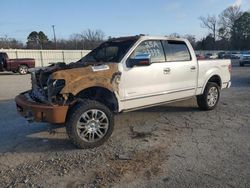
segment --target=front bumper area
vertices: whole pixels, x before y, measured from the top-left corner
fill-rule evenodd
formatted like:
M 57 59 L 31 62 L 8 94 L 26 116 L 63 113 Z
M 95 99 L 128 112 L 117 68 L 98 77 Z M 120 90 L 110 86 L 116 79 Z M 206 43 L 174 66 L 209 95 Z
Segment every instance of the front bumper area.
M 229 82 L 223 82 L 222 87 L 222 89 L 229 88 L 231 87 L 231 81 L 227 81 Z
M 15 99 L 17 110 L 22 116 L 26 118 L 30 121 L 46 122 L 58 124 L 63 123 L 65 123 L 68 107 L 66 104 L 65 106 L 53 105 L 45 104 L 36 102 L 31 100 L 25 95 L 29 94 L 27 92 L 19 95 L 15 98 Z

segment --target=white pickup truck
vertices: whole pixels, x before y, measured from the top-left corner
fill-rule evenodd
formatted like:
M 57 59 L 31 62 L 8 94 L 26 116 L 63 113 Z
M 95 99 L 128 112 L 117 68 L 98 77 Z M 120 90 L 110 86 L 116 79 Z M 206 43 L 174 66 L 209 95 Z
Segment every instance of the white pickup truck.
M 30 121 L 43 121 L 58 124 L 65 124 L 68 135 L 72 142 L 80 148 L 92 148 L 100 145 L 109 138 L 112 133 L 114 125 L 114 118 L 113 114 L 159 105 L 189 98 L 196 96 L 198 105 L 203 110 L 210 110 L 216 107 L 219 100 L 221 90 L 230 87 L 231 68 L 231 64 L 230 60 L 203 60 L 197 61 L 193 48 L 186 39 L 180 39 L 164 37 L 159 37 L 139 35 L 139 36 L 115 38 L 109 40 L 105 42 L 77 62 L 68 64 L 63 63 L 59 63 L 43 68 L 37 69 L 32 71 L 32 90 L 22 93 L 15 98 L 18 112 Z

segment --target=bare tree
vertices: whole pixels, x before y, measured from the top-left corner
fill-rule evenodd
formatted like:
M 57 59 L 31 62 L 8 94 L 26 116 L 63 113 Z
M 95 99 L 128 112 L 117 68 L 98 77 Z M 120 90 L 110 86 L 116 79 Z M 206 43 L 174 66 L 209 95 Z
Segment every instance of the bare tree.
M 99 42 L 104 40 L 105 35 L 103 31 L 101 30 L 94 30 L 88 29 L 84 31 L 83 30 L 82 35 L 85 40 L 92 41 L 97 41 Z
M 9 38 L 6 34 L 4 37 L 0 37 L 0 48 L 11 49 L 15 49 L 24 48 L 24 46 L 22 42 L 17 40 L 18 39 L 13 38 Z
M 84 48 L 87 49 L 92 49 L 98 46 L 100 46 L 98 45 L 104 41 L 104 39 L 105 35 L 103 31 L 101 30 L 94 30 L 88 29 L 84 31 L 83 31 L 81 35 L 84 40 Z
M 207 17 L 202 17 L 204 16 L 199 17 L 199 19 L 201 22 L 201 27 L 206 28 L 211 32 L 215 42 L 216 38 L 216 35 L 218 23 L 217 18 L 214 14 L 213 16 L 208 15 Z
M 76 51 L 78 49 L 84 49 L 84 36 L 81 34 L 75 33 L 71 35 L 69 41 L 72 41 L 74 43 Z
M 168 37 L 179 38 L 181 37 L 181 35 L 177 33 L 170 33 L 172 34 L 168 35 Z
M 243 13 L 240 6 L 234 5 L 236 6 L 231 6 L 225 9 L 219 16 L 220 31 L 221 38 L 230 38 L 230 34 L 232 31 L 233 26 L 235 21 L 240 18 L 240 17 Z

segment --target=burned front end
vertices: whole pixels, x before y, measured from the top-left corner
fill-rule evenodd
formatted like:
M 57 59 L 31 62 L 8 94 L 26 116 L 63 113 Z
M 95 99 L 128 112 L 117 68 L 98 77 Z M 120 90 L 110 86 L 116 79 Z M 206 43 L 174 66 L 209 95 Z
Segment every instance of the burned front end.
M 30 121 L 38 121 L 54 123 L 64 123 L 66 116 L 68 108 L 68 103 L 67 105 L 65 98 L 59 93 L 65 85 L 65 79 L 59 79 L 55 80 L 51 78 L 52 73 L 59 70 L 62 70 L 67 65 L 63 65 L 57 64 L 59 65 L 54 65 L 44 68 L 39 69 L 35 69 L 31 71 L 31 76 L 32 90 L 22 93 L 15 98 L 17 109 L 19 113 Z
M 30 92 L 30 96 L 34 101 L 43 103 L 52 104 L 57 105 L 55 104 L 62 105 L 66 103 L 66 102 L 60 92 L 63 88 L 65 85 L 65 80 L 63 79 L 52 79 L 51 77 L 52 71 L 49 71 L 40 69 L 40 70 L 31 73 L 32 90 Z
M 78 62 L 80 63 L 73 63 L 68 65 L 58 63 L 49 67 L 31 70 L 32 89 L 17 96 L 15 100 L 16 101 L 17 109 L 21 115 L 32 121 L 40 121 L 54 123 L 63 123 L 65 122 L 68 109 L 80 100 L 84 98 L 101 101 L 108 106 L 115 109 L 116 100 L 112 100 L 116 94 L 112 93 L 118 91 L 118 82 L 120 75 L 118 68 L 118 64 L 114 63 L 106 64 L 91 63 L 93 64 Z M 106 97 L 110 94 L 113 97 Z

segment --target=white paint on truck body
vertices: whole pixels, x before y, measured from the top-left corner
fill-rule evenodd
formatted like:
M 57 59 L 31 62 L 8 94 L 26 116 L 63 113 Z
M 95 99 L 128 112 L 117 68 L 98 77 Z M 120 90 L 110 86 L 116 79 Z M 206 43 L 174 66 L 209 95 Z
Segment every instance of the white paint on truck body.
M 184 99 L 202 94 L 208 81 L 211 77 L 216 75 L 220 77 L 223 89 L 230 86 L 231 75 L 228 67 L 231 66 L 231 60 L 205 60 L 197 61 L 195 53 L 190 43 L 185 39 L 176 39 L 165 37 L 142 36 L 127 53 L 119 64 L 119 70 L 121 73 L 121 77 L 119 87 L 119 91 L 116 95 L 118 99 L 119 107 L 119 111 L 124 111 L 156 105 L 162 103 L 167 103 L 172 101 Z M 126 62 L 137 46 L 143 42 L 148 40 L 173 41 L 180 41 L 185 42 L 191 56 L 191 60 L 187 61 L 182 61 L 153 63 L 149 66 L 127 67 Z M 169 70 L 168 75 L 163 71 Z

